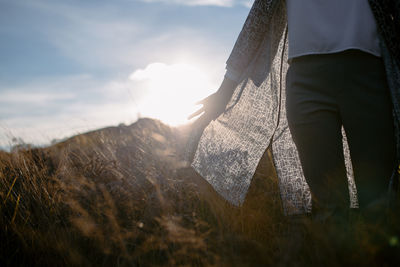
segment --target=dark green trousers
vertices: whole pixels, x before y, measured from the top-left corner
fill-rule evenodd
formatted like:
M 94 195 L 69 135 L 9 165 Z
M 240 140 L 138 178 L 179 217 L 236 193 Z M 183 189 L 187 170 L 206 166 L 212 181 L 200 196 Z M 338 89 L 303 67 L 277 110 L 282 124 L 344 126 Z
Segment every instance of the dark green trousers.
M 344 127 L 348 141 L 359 201 L 360 209 L 387 194 L 390 177 L 394 168 L 395 156 L 395 146 L 392 107 L 382 59 L 368 53 L 353 49 L 337 53 L 301 56 L 292 60 L 287 74 L 286 101 L 287 116 L 289 127 L 298 151 L 306 180 L 311 189 L 313 202 L 313 211 L 318 208 L 341 207 L 349 207 L 349 196 L 343 152 L 341 128 Z

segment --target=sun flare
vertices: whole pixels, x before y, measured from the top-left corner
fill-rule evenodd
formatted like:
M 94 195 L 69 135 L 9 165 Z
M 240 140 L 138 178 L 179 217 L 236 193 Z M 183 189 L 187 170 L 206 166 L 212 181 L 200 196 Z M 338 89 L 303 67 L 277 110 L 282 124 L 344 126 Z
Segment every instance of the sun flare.
M 134 72 L 130 77 L 130 79 L 140 84 L 141 90 L 145 90 L 144 95 L 144 100 L 139 105 L 139 110 L 142 115 L 159 119 L 165 123 L 174 126 L 187 123 L 187 117 L 199 108 L 195 103 L 217 89 L 216 84 L 212 83 L 205 70 L 190 64 L 182 63 L 178 63 L 169 65 L 162 63 L 153 63 L 148 65 L 145 69 L 141 69 Z

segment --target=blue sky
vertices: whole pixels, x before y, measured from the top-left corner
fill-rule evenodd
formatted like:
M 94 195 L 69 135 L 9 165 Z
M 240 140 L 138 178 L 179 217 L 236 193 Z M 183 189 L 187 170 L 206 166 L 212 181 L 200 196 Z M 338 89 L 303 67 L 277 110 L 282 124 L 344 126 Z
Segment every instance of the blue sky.
M 182 123 L 182 113 L 185 117 L 189 111 L 188 102 L 201 98 L 216 90 L 222 80 L 225 69 L 225 63 L 249 11 L 252 0 L 116 0 L 112 1 L 98 0 L 0 0 L 0 147 L 5 148 L 11 145 L 13 137 L 22 138 L 25 142 L 41 145 L 79 133 L 107 126 L 132 123 L 140 116 L 149 116 L 159 118 L 170 124 Z

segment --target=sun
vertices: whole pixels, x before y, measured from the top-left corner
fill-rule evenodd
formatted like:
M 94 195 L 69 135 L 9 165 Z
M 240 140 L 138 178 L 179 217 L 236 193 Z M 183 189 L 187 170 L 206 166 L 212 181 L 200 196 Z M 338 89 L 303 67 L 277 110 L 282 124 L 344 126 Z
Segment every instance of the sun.
M 212 82 L 209 75 L 207 75 L 207 71 L 193 64 L 179 63 L 169 65 L 159 62 L 150 64 L 144 69 L 136 70 L 129 78 L 140 85 L 140 90 L 143 90 L 143 98 L 139 105 L 139 112 L 144 116 L 159 119 L 165 123 L 174 126 L 184 124 L 188 122 L 187 117 L 199 108 L 195 103 L 217 89 L 216 84 Z

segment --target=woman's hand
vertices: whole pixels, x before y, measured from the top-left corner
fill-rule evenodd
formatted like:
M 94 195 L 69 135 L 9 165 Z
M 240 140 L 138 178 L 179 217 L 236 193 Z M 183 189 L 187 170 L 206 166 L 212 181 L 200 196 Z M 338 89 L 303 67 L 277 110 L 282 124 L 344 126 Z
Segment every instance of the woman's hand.
M 231 98 L 236 87 L 237 83 L 225 77 L 218 91 L 197 102 L 196 104 L 200 104 L 204 105 L 200 109 L 193 113 L 188 117 L 189 120 L 194 117 L 202 113 L 204 113 L 198 118 L 200 119 L 209 121 L 214 120 L 221 114 L 225 111 L 226 106 Z

